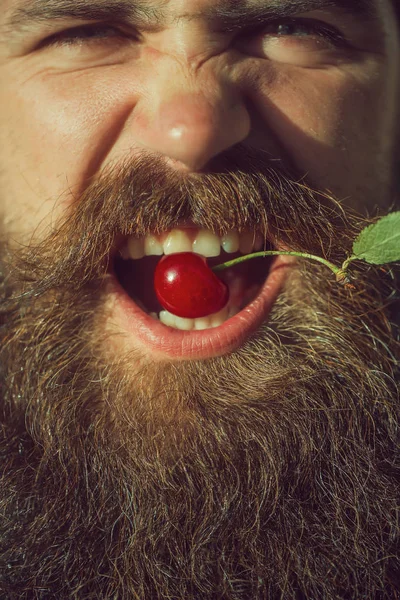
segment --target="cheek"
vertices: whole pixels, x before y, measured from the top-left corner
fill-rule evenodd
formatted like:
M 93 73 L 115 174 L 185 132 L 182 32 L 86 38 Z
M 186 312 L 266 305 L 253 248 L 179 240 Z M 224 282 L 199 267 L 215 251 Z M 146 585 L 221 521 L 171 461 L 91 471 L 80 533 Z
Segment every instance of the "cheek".
M 8 198 L 12 198 L 5 210 L 12 211 L 15 202 L 34 215 L 35 221 L 46 220 L 51 210 L 52 218 L 62 211 L 73 195 L 79 193 L 88 180 L 101 166 L 107 156 L 135 101 L 134 95 L 121 94 L 115 82 L 119 80 L 118 74 L 113 72 L 101 77 L 94 71 L 89 73 L 61 74 L 48 73 L 31 79 L 24 83 L 14 82 L 2 92 L 0 103 L 1 114 L 0 118 L 2 147 L 0 151 L 3 182 L 2 190 L 6 189 Z
M 385 138 L 394 136 L 384 122 L 387 117 L 387 103 L 388 93 L 384 93 L 387 85 L 386 78 L 371 68 L 370 76 L 364 72 L 362 76 L 335 68 L 324 70 L 295 69 L 280 73 L 270 85 L 259 84 L 252 94 L 253 102 L 264 123 L 266 137 L 271 129 L 281 148 L 283 156 L 287 155 L 301 177 L 307 174 L 308 181 L 314 185 L 347 195 L 354 192 L 376 161 L 376 155 L 384 152 Z

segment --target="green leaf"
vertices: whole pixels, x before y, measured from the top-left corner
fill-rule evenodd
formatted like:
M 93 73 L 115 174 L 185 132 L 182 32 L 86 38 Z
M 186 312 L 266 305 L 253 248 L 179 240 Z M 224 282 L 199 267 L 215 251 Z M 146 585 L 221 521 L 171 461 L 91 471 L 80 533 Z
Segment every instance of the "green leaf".
M 382 218 L 376 223 L 365 228 L 358 236 L 353 245 L 353 253 L 352 260 L 356 259 L 363 260 L 370 264 L 382 265 L 388 263 L 400 261 L 400 210 Z

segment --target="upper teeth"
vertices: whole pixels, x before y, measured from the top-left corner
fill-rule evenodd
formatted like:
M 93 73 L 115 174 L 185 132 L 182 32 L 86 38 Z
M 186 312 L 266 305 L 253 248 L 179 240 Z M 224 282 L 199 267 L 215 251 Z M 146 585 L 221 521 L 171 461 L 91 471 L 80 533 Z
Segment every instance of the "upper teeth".
M 130 236 L 120 251 L 123 258 L 128 259 L 140 259 L 146 256 L 158 256 L 186 252 L 193 252 L 202 255 L 207 258 L 218 257 L 221 252 L 221 246 L 226 253 L 235 253 L 239 251 L 244 254 L 262 250 L 264 242 L 260 234 L 249 231 L 239 233 L 234 230 L 221 237 L 209 230 L 197 229 L 175 229 L 170 232 L 158 235 L 150 235 L 143 238 L 138 238 L 134 236 Z

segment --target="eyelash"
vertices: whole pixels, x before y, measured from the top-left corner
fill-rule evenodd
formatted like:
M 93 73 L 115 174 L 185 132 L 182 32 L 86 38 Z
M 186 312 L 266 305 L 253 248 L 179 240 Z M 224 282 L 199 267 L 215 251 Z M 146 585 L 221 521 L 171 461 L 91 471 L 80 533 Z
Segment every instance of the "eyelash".
M 118 37 L 120 38 L 124 37 L 127 38 L 132 37 L 116 26 L 109 24 L 95 23 L 97 24 L 88 24 L 69 29 L 60 33 L 54 35 L 44 41 L 43 45 L 49 46 L 66 45 L 70 45 L 94 42 L 98 41 L 102 39 L 105 40 Z M 108 35 L 100 35 L 100 33 L 104 34 L 104 32 L 108 32 Z
M 298 28 L 305 29 L 309 32 L 301 35 L 307 38 L 310 33 L 313 36 L 325 39 L 336 46 L 341 46 L 348 45 L 346 40 L 339 30 L 320 21 L 314 20 L 297 18 L 299 19 L 282 19 L 270 22 L 269 24 L 263 24 L 256 28 L 242 31 L 239 35 L 246 37 L 259 34 L 270 35 L 277 37 L 292 37 L 291 33 L 267 32 L 272 28 Z M 134 34 L 129 34 L 116 26 L 105 23 L 97 23 L 79 26 L 54 35 L 43 42 L 45 46 L 70 45 L 97 42 L 102 39 L 106 40 L 115 37 L 131 39 L 135 38 Z M 107 30 L 110 35 L 99 35 L 99 33 L 104 34 Z
M 324 39 L 336 46 L 341 46 L 348 45 L 347 41 L 338 29 L 323 22 L 315 19 L 296 18 L 288 19 L 275 20 L 268 24 L 261 25 L 255 32 L 264 35 L 271 35 L 274 37 L 284 37 L 288 36 L 293 37 L 308 37 L 310 36 Z M 277 29 L 284 28 L 292 29 L 290 28 L 307 30 L 307 33 L 301 36 L 291 35 L 290 33 L 268 32 L 272 27 Z M 249 30 L 248 35 L 253 34 Z

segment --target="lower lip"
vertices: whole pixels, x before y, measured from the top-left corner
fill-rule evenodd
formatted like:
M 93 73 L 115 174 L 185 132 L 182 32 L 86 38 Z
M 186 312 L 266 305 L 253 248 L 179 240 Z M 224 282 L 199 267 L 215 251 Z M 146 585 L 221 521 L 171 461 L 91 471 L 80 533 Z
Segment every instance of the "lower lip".
M 293 259 L 281 256 L 276 258 L 272 264 L 269 274 L 258 296 L 240 312 L 218 327 L 201 331 L 182 331 L 168 327 L 144 312 L 141 308 L 137 306 L 119 283 L 114 275 L 109 278 L 107 291 L 113 307 L 111 317 L 118 327 L 134 339 L 135 345 L 140 347 L 145 353 L 151 353 L 153 358 L 182 360 L 205 359 L 227 354 L 237 349 L 266 321 L 275 302 L 285 283 L 291 269 L 294 265 Z

